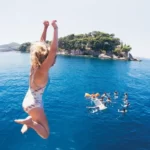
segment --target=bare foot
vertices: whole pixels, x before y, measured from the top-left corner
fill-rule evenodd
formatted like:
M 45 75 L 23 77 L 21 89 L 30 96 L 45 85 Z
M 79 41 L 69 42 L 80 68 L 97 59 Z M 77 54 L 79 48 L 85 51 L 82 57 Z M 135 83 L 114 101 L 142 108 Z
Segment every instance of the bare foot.
M 33 117 L 29 116 L 25 119 L 20 119 L 14 120 L 16 123 L 29 125 L 30 124 L 32 123 L 32 118 Z
M 25 123 L 21 129 L 21 133 L 24 134 L 29 128 Z

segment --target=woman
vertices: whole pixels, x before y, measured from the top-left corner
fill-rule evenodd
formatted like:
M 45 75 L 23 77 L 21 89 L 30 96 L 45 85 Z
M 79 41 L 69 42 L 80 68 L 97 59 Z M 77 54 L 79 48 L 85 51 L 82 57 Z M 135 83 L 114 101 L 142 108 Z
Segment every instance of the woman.
M 24 133 L 30 128 L 34 129 L 42 138 L 46 139 L 49 135 L 49 131 L 48 122 L 44 112 L 43 104 L 42 100 L 42 96 L 48 81 L 48 72 L 50 68 L 54 65 L 56 57 L 56 54 L 58 46 L 58 28 L 56 23 L 55 19 L 51 24 L 54 30 L 53 37 L 50 47 L 49 49 L 46 43 L 45 44 L 46 39 L 46 35 L 49 24 L 48 20 L 44 22 L 44 29 L 41 38 L 40 42 L 37 42 L 32 45 L 30 49 L 31 65 L 31 73 L 30 77 L 29 88 L 27 93 L 23 101 L 22 105 L 25 112 L 29 115 L 26 119 L 22 119 L 14 120 L 15 122 L 23 125 L 21 132 Z

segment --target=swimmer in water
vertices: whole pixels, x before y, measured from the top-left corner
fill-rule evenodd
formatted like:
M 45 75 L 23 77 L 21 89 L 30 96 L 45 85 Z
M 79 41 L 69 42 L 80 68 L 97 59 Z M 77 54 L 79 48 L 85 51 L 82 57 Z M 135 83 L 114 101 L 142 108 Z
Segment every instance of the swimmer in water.
M 94 100 L 98 97 L 94 94 L 91 94 L 91 99 Z
M 128 111 L 124 108 L 121 110 L 118 109 L 118 112 L 125 113 Z
M 101 97 L 106 98 L 107 98 L 107 96 L 106 92 L 100 97 L 103 98 Z
M 101 95 L 98 93 L 94 94 L 92 94 L 91 97 L 93 100 L 98 99 L 98 97 Z
M 94 94 L 90 94 L 86 93 L 85 96 L 87 98 L 91 98 L 93 101 L 95 99 L 99 96 L 101 95 L 98 93 Z
M 122 106 L 126 108 L 130 106 L 130 103 L 128 102 L 123 105 Z
M 101 95 L 98 93 L 96 93 L 95 96 L 98 97 Z
M 99 98 L 97 97 L 101 95 L 98 93 L 94 94 L 91 94 L 91 100 L 95 100 L 97 99 Z
M 125 104 L 128 103 L 128 99 L 127 98 L 123 100 Z
M 128 94 L 126 92 L 124 95 L 125 100 L 126 99 L 128 99 Z
M 116 90 L 114 93 L 114 96 L 118 96 L 118 92 Z
M 111 103 L 111 99 L 109 98 L 108 97 L 106 101 L 110 103 Z

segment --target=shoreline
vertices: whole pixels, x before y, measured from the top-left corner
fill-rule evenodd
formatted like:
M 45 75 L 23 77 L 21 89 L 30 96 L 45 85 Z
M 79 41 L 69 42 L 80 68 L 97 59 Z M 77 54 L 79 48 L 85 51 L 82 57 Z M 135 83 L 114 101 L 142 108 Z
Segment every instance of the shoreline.
M 131 60 L 128 58 L 123 57 L 119 58 L 118 59 L 115 55 L 115 58 L 111 57 L 110 56 L 105 54 L 101 57 L 97 57 L 92 55 L 84 55 L 70 54 L 59 52 L 57 52 L 57 55 L 64 56 L 68 56 L 79 57 L 92 58 L 96 58 L 102 60 L 112 60 L 127 61 L 136 61 L 141 62 L 142 61 L 141 58 L 133 58 L 133 60 Z M 13 52 L 26 53 L 30 53 L 28 52 L 23 52 L 16 50 L 5 50 L 7 51 L 4 50 L 2 51 L 0 51 L 1 52 L 3 53 L 8 52 Z
M 59 52 L 57 52 L 57 55 L 63 56 L 67 56 L 80 57 L 92 58 L 96 58 L 102 60 L 113 60 L 126 61 L 136 61 L 140 62 L 143 60 L 139 59 L 129 60 L 129 58 L 121 57 L 123 58 L 113 58 L 107 55 L 105 56 L 107 57 L 95 57 L 92 55 L 78 55 L 74 54 L 76 55 L 72 54 L 64 54 L 63 52 L 63 54 Z M 108 57 L 109 57 L 109 58 L 108 59 Z

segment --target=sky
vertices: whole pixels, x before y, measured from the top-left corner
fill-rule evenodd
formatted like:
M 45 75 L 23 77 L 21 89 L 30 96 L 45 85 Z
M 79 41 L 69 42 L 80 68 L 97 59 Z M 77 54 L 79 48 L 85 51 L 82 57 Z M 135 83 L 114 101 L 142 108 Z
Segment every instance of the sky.
M 50 21 L 54 19 L 57 20 L 58 25 L 59 29 L 59 37 L 62 37 L 72 33 L 77 34 L 88 33 L 94 31 L 100 31 L 108 33 L 114 33 L 116 37 L 120 38 L 123 43 L 130 45 L 132 48 L 131 54 L 137 57 L 141 57 L 150 58 L 150 47 L 149 49 L 150 41 L 150 18 L 149 20 L 150 10 L 149 8 L 150 4 L 150 0 L 53 0 L 55 1 L 49 0 L 0 0 L 0 45 L 5 44 L 12 42 L 16 42 L 20 44 L 26 42 L 33 42 L 39 40 L 43 29 L 43 21 L 46 20 Z M 47 35 L 47 40 L 51 40 L 52 36 L 52 27 L 49 28 Z

